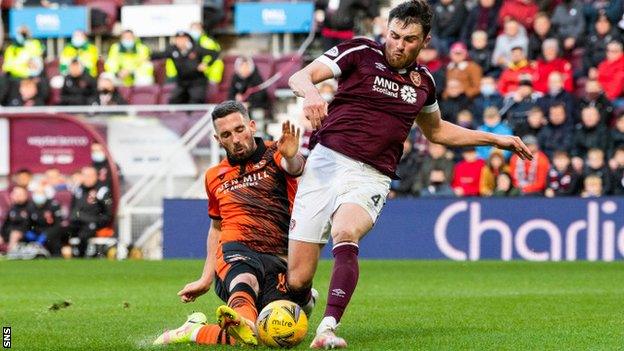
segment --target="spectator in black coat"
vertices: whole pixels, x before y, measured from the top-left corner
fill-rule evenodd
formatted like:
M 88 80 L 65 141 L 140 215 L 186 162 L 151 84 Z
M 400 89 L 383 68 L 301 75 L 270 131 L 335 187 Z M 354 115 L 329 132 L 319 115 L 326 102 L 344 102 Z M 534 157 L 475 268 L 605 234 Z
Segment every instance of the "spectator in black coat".
M 572 145 L 573 129 L 571 125 L 566 122 L 566 118 L 565 110 L 561 107 L 562 105 L 552 106 L 548 115 L 549 124 L 543 127 L 538 134 L 538 137 L 540 148 L 549 158 L 552 158 L 555 151 L 560 150 L 570 152 Z
M 600 123 L 606 126 L 609 126 L 613 115 L 614 109 L 612 104 L 604 93 L 600 84 L 597 80 L 591 79 L 585 83 L 585 96 L 580 99 L 578 105 L 581 110 L 587 107 L 595 107 L 600 112 L 601 118 Z
M 446 54 L 450 45 L 460 39 L 462 28 L 467 16 L 467 11 L 463 0 L 440 0 L 437 4 L 433 6 L 433 11 L 434 15 L 432 21 L 431 34 L 437 38 L 439 46 L 438 50 Z
M 11 205 L 6 218 L 1 228 L 0 234 L 0 242 L 1 250 L 7 252 L 13 250 L 24 237 L 26 233 L 30 228 L 30 220 L 29 209 L 30 205 L 28 189 L 20 186 L 15 186 L 12 190 L 10 195 Z
M 457 123 L 457 116 L 460 111 L 470 108 L 471 103 L 469 98 L 464 93 L 464 89 L 460 81 L 452 79 L 447 82 L 445 92 L 445 96 L 443 96 L 440 102 L 440 108 L 443 119 L 453 123 Z
M 524 79 L 520 81 L 518 89 L 514 92 L 507 96 L 504 100 L 503 106 L 500 111 L 501 115 L 504 115 L 507 120 L 508 125 L 513 129 L 515 129 L 520 125 L 526 122 L 528 113 L 533 107 L 537 106 L 537 102 L 541 94 L 534 92 L 532 82 Z
M 205 103 L 208 82 L 204 72 L 208 67 L 203 61 L 206 56 L 210 56 L 213 63 L 218 56 L 218 52 L 213 50 L 206 49 L 196 44 L 188 33 L 182 31 L 175 34 L 174 45 L 169 47 L 163 52 L 155 52 L 151 54 L 152 59 L 172 59 L 177 73 L 176 77 L 176 88 L 172 91 L 169 104 L 200 104 Z
M 127 105 L 127 101 L 121 96 L 115 85 L 115 77 L 108 73 L 102 73 L 97 81 L 97 94 L 94 101 L 95 105 L 107 106 L 122 105 Z
M 471 106 L 471 111 L 475 119 L 476 124 L 479 125 L 483 123 L 483 112 L 489 107 L 495 107 L 500 110 L 502 108 L 504 100 L 502 96 L 496 91 L 496 83 L 493 77 L 485 76 L 481 79 L 480 86 L 480 92 L 474 99 Z
M 542 45 L 544 40 L 555 37 L 555 33 L 552 27 L 550 18 L 547 14 L 543 13 L 539 13 L 535 18 L 533 24 L 533 32 L 529 36 L 529 43 L 528 58 L 531 60 L 535 60 L 539 58 L 542 54 Z
M 490 47 L 493 46 L 497 35 L 498 24 L 497 22 L 499 9 L 502 2 L 494 0 L 479 0 L 477 5 L 469 12 L 465 23 L 462 29 L 461 40 L 464 42 L 468 42 L 472 34 L 477 31 L 484 31 L 486 34 L 486 39 Z
M 583 173 L 583 177 L 587 177 L 592 175 L 600 177 L 602 180 L 602 185 L 603 193 L 601 194 L 607 195 L 611 194 L 613 189 L 613 176 L 610 170 L 605 161 L 605 154 L 603 150 L 596 148 L 591 148 L 587 153 L 587 158 L 585 167 Z
M 567 118 L 566 122 L 573 126 L 578 118 L 576 98 L 562 88 L 564 87 L 563 76 L 558 72 L 552 72 L 548 78 L 548 92 L 536 101 L 538 105 L 546 114 L 552 106 L 559 105 L 563 105 Z
M 587 107 L 581 111 L 581 124 L 576 129 L 574 134 L 571 153 L 574 158 L 579 158 L 584 159 L 590 149 L 597 148 L 606 153 L 610 146 L 609 137 L 609 133 L 606 127 L 600 124 L 600 115 L 598 111 L 595 107 Z
M 622 112 L 616 121 L 614 128 L 610 130 L 610 145 L 608 153 L 609 157 L 613 157 L 616 150 L 624 146 L 624 112 Z
M 613 178 L 613 195 L 624 195 L 624 146 L 620 146 L 615 150 L 613 158 L 611 161 L 611 166 Z
M 258 108 L 267 110 L 269 107 L 269 100 L 266 90 L 259 90 L 255 88 L 262 83 L 263 83 L 264 79 L 256 68 L 252 59 L 248 57 L 239 57 L 235 62 L 235 74 L 233 75 L 228 94 L 228 99 L 243 102 L 247 102 L 249 110 L 258 109 Z
M 492 64 L 492 46 L 488 43 L 486 31 L 480 30 L 472 33 L 470 42 L 471 44 L 469 52 L 469 57 L 482 68 L 484 75 L 489 75 L 497 78 L 500 75 L 501 71 L 499 67 Z
M 46 247 L 52 255 L 59 256 L 62 244 L 67 239 L 62 237 L 66 234 L 62 226 L 62 210 L 60 205 L 46 193 L 46 189 L 42 186 L 40 186 L 32 192 L 32 203 L 29 211 L 31 227 L 25 236 L 28 241 L 35 241 Z
M 69 64 L 69 74 L 65 77 L 61 93 L 61 98 L 60 105 L 90 105 L 95 101 L 97 93 L 96 82 L 87 72 L 85 72 L 82 63 L 76 59 Z
M 594 28 L 594 32 L 587 36 L 584 44 L 585 50 L 583 57 L 583 75 L 587 75 L 590 68 L 598 66 L 606 57 L 606 49 L 608 44 L 613 41 L 622 41 L 622 37 L 617 28 L 611 24 L 605 16 L 601 16 L 595 24 Z
M 45 105 L 45 97 L 40 92 L 36 79 L 25 78 L 27 79 L 14 80 L 10 80 L 8 86 L 8 91 L 6 95 L 4 103 L 1 105 L 13 107 L 22 106 L 28 107 L 33 106 L 41 106 Z
M 527 135 L 532 135 L 537 137 L 542 128 L 547 124 L 543 111 L 538 107 L 533 107 L 528 113 L 526 122 L 517 126 L 513 133 L 521 138 Z
M 84 167 L 82 170 L 82 184 L 75 192 L 72 201 L 70 217 L 70 223 L 72 235 L 80 241 L 75 248 L 75 255 L 81 257 L 85 255 L 86 250 L 89 239 L 94 237 L 99 229 L 106 228 L 112 220 L 112 197 L 109 188 L 105 186 L 98 187 L 98 181 L 96 169 L 92 167 Z
M 414 150 L 412 143 L 409 139 L 405 139 L 403 146 L 403 154 L 399 162 L 397 169 L 397 174 L 401 179 L 391 181 L 391 191 L 390 196 L 392 197 L 412 195 L 417 195 L 417 192 L 414 192 L 414 185 L 418 180 L 418 172 L 423 159 L 419 155 L 418 150 Z

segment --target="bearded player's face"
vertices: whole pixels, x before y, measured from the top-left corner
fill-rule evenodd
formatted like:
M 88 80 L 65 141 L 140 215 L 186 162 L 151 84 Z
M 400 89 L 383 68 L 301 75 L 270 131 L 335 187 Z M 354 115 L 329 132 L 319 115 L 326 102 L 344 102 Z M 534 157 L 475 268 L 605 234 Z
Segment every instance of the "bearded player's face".
M 406 25 L 402 20 L 394 19 L 388 24 L 388 31 L 386 36 L 385 53 L 386 59 L 391 66 L 396 69 L 404 68 L 414 63 L 421 49 L 427 45 L 431 38 L 430 36 L 425 36 L 421 25 L 417 23 Z
M 229 157 L 239 160 L 244 160 L 252 155 L 256 148 L 254 137 L 256 130 L 255 121 L 245 118 L 240 112 L 236 112 L 218 119 L 214 121 L 215 131 L 215 138 L 226 151 Z

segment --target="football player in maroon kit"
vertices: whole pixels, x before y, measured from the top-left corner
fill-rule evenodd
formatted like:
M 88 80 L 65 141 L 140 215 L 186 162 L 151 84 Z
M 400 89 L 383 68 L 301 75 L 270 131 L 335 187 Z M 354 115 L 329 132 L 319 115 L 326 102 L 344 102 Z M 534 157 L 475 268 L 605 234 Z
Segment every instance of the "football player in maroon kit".
M 432 13 L 430 6 L 423 0 L 410 0 L 391 9 L 385 45 L 379 44 L 367 39 L 355 39 L 344 42 L 329 50 L 289 79 L 289 84 L 296 95 L 304 98 L 304 113 L 316 131 L 313 140 L 316 144 L 308 159 L 295 199 L 289 234 L 288 281 L 291 290 L 301 295 L 294 300 L 305 301 L 310 289 L 322 246 L 332 237 L 334 262 L 324 317 L 317 329 L 311 348 L 343 348 L 347 345 L 344 339 L 336 336 L 335 331 L 358 282 L 358 242 L 372 227 L 385 203 L 391 179 L 396 178 L 395 171 L 402 152 L 402 145 L 415 121 L 430 141 L 455 147 L 474 145 L 490 145 L 515 152 L 523 159 L 532 159 L 531 153 L 518 137 L 497 135 L 466 129 L 442 120 L 436 99 L 435 84 L 427 68 L 416 63 L 416 58 L 421 49 L 429 43 Z M 335 77 L 340 84 L 334 100 L 328 105 L 313 84 Z

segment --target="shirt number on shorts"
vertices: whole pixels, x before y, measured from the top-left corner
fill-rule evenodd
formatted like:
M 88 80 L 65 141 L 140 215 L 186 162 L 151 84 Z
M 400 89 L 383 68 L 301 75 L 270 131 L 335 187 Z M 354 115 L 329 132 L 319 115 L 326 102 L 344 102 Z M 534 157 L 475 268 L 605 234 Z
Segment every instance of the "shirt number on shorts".
M 381 195 L 375 195 L 371 197 L 371 199 L 376 207 L 377 206 L 378 206 L 381 199 Z

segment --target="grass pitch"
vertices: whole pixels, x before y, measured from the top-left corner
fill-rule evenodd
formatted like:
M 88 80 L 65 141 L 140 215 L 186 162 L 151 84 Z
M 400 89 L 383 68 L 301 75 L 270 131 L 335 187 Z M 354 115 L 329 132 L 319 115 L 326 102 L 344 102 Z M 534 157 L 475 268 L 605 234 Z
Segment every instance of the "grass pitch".
M 624 348 L 624 263 L 565 263 L 409 261 L 363 261 L 360 282 L 339 332 L 349 342 L 351 350 L 614 350 Z M 208 348 L 194 345 L 182 345 L 171 347 L 152 347 L 151 342 L 164 328 L 176 328 L 194 310 L 204 311 L 210 319 L 219 303 L 212 292 L 192 304 L 181 304 L 175 294 L 184 284 L 199 276 L 203 261 L 167 261 L 155 262 L 78 260 L 54 261 L 0 262 L 0 326 L 12 326 L 12 349 L 21 350 L 199 350 Z M 330 262 L 321 262 L 315 284 L 321 293 L 320 306 L 312 316 L 309 336 L 297 349 L 307 349 L 313 330 L 321 317 L 327 289 Z M 58 310 L 48 310 L 54 303 L 61 303 Z M 215 349 L 232 350 L 228 346 Z M 70 306 L 61 306 L 67 300 Z

